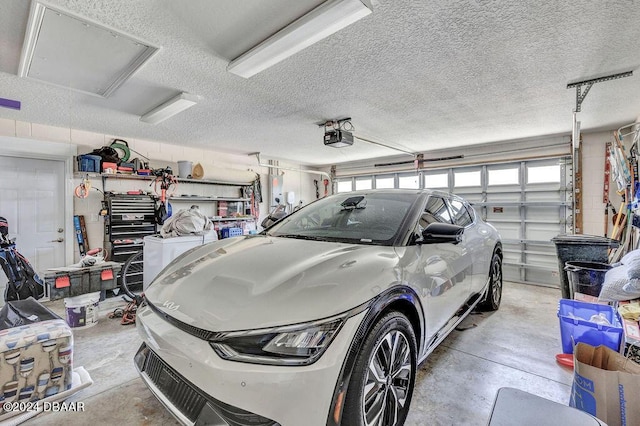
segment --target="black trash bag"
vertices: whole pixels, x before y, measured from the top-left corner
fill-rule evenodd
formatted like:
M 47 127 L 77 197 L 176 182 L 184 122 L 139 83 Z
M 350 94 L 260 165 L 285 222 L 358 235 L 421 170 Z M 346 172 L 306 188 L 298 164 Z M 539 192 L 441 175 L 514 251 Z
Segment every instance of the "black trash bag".
M 120 158 L 118 152 L 113 148 L 109 146 L 104 146 L 94 150 L 89 154 L 98 156 L 102 157 L 101 164 L 105 162 L 120 164 Z
M 60 317 L 40 303 L 31 297 L 25 300 L 8 301 L 0 311 L 0 330 L 3 330 L 39 322 L 56 319 L 61 319 Z

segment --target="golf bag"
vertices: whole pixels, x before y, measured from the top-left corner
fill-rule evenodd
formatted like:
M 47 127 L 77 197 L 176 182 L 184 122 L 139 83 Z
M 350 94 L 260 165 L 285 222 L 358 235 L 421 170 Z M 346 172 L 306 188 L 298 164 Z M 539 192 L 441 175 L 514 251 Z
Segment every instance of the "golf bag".
M 44 283 L 36 273 L 27 259 L 17 251 L 16 247 L 14 242 L 8 238 L 8 225 L 7 221 L 4 217 L 0 217 L 0 263 L 4 272 L 8 279 L 4 296 L 6 301 L 21 300 L 33 297 L 38 300 L 44 296 Z

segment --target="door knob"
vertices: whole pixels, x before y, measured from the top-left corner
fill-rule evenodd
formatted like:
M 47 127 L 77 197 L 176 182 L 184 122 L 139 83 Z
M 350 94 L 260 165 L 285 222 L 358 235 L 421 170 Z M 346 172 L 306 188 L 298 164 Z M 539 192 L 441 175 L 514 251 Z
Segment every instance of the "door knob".
M 50 242 L 56 242 L 60 243 L 64 241 L 64 238 L 61 237 L 55 240 L 51 240 Z

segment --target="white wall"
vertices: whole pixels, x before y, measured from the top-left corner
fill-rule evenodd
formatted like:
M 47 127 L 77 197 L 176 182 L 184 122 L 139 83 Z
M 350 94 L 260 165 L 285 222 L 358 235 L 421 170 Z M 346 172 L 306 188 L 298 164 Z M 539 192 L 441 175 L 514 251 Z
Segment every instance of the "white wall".
M 151 159 L 151 168 L 170 166 L 177 175 L 178 168 L 177 161 L 186 160 L 202 164 L 207 178 L 207 171 L 231 169 L 250 170 L 260 174 L 261 179 L 263 202 L 260 206 L 258 225 L 268 213 L 269 180 L 267 168 L 258 166 L 255 156 L 234 155 L 207 149 L 200 149 L 140 139 L 131 139 L 123 136 L 94 133 L 76 129 L 56 127 L 33 123 L 4 119 L 0 119 L 0 136 L 4 136 L 45 141 L 68 143 L 76 148 L 78 154 L 86 154 L 99 147 L 110 144 L 114 138 L 125 139 L 132 149 Z M 73 198 L 74 214 L 85 215 L 90 248 L 101 247 L 103 243 L 104 224 L 98 213 L 101 207 L 102 196 L 100 192 L 93 190 L 87 199 L 78 199 L 70 193 L 66 196 Z M 283 182 L 283 191 L 296 193 L 296 202 L 301 200 L 306 204 L 316 199 L 313 179 L 321 179 L 320 175 L 285 170 L 280 172 L 285 174 Z M 239 187 L 231 186 L 192 184 L 179 184 L 177 194 L 190 194 L 206 196 L 240 197 Z M 149 181 L 139 180 L 124 180 L 108 179 L 106 183 L 106 191 L 125 191 L 134 190 L 153 191 Z M 213 204 L 198 203 L 205 214 L 215 215 Z M 172 202 L 173 210 L 190 207 L 191 202 Z M 101 179 L 94 178 L 90 181 L 95 188 L 103 189 Z M 280 162 L 280 166 L 297 169 L 304 168 L 299 165 Z M 74 177 L 72 185 L 74 187 L 80 183 L 80 177 Z M 132 158 L 138 155 L 132 151 Z

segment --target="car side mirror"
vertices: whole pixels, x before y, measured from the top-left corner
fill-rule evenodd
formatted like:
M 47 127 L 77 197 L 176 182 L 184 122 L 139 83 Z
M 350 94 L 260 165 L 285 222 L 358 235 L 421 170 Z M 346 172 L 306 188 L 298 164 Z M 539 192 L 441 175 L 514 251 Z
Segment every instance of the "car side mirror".
M 458 225 L 443 223 L 431 223 L 422 231 L 422 239 L 416 243 L 421 244 L 448 243 L 456 244 L 461 242 L 464 229 L 464 227 Z

